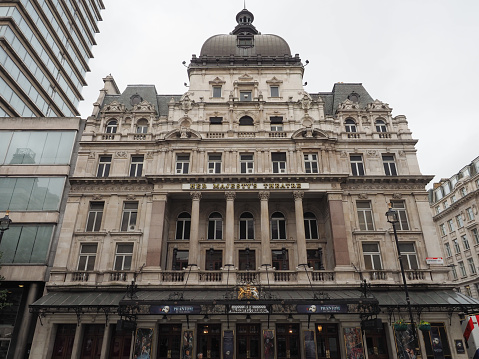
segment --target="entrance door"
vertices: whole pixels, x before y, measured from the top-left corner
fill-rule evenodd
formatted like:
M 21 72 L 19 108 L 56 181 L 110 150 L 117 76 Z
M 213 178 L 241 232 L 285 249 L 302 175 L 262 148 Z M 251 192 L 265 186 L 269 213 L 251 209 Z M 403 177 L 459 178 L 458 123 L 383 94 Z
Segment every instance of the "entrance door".
M 278 350 L 277 359 L 300 359 L 300 347 L 299 324 L 277 324 L 277 346 Z
M 80 359 L 89 359 L 100 358 L 104 332 L 106 327 L 102 324 L 91 324 L 85 326 L 82 344 Z
M 165 359 L 180 358 L 181 336 L 181 324 L 176 324 L 172 325 L 159 325 L 158 350 L 157 359 Z
M 237 350 L 236 354 L 236 358 L 241 359 L 261 359 L 261 347 L 260 324 L 237 324 L 237 344 L 236 346 Z
M 388 359 L 388 354 L 387 343 L 384 329 L 380 331 L 374 330 L 366 330 L 366 342 L 368 354 L 368 359 Z
M 197 354 L 202 353 L 204 359 L 220 359 L 221 355 L 221 324 L 202 324 L 198 326 L 198 341 Z
M 112 338 L 110 344 L 110 352 L 109 359 L 130 359 L 130 354 L 132 338 L 132 331 L 116 331 L 116 326 L 112 326 L 113 333 Z
M 71 358 L 74 339 L 77 325 L 75 324 L 59 324 L 57 330 L 53 351 L 52 355 L 52 359 L 67 359 Z
M 340 357 L 339 335 L 338 328 L 338 324 L 326 324 L 320 323 L 316 324 L 315 333 L 316 331 L 317 347 L 318 359 L 339 359 Z

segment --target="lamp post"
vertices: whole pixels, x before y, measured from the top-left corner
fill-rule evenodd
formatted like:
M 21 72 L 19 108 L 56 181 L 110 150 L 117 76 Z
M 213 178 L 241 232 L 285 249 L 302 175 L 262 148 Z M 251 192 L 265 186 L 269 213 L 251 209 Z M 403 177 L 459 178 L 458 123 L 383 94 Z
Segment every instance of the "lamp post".
M 0 244 L 3 237 L 4 232 L 9 229 L 10 225 L 12 222 L 12 221 L 9 217 L 9 212 L 11 211 L 6 211 L 6 215 L 2 218 L 0 220 Z
M 398 258 L 400 266 L 404 287 L 406 297 L 406 301 L 408 309 L 411 325 L 412 330 L 413 338 L 414 349 L 416 353 L 415 354 L 419 351 L 417 347 L 418 343 L 416 334 L 416 330 L 414 322 L 410 300 L 405 272 L 404 268 L 397 234 L 396 225 L 399 221 L 399 217 L 397 212 L 391 208 L 391 204 L 389 204 L 389 208 L 386 213 L 387 221 L 392 224 L 394 235 L 396 245 L 398 253 Z

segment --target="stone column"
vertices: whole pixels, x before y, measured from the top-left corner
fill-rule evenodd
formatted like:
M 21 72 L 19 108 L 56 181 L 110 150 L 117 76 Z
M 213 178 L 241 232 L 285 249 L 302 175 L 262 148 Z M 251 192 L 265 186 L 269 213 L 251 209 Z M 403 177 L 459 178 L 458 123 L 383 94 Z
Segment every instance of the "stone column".
M 106 359 L 109 349 L 111 337 L 111 325 L 107 323 L 107 324 L 105 327 L 103 339 L 102 344 L 100 357 L 101 359 L 105 358 Z
M 80 358 L 81 352 L 81 342 L 83 338 L 82 334 L 84 329 L 84 324 L 79 324 L 76 328 L 74 339 L 72 346 L 72 354 L 71 359 L 75 359 Z
M 161 266 L 161 261 L 163 245 L 163 238 L 165 219 L 165 213 L 167 201 L 167 194 L 154 194 L 151 212 L 151 217 L 149 223 L 149 235 L 147 247 L 146 266 L 151 267 L 149 266 L 157 267 Z M 163 267 L 166 268 L 166 263 Z
M 342 199 L 342 194 L 328 194 L 328 200 L 330 216 L 331 229 L 335 263 L 336 267 L 341 266 L 350 266 L 350 260 L 347 240 L 346 227 Z
M 199 224 L 200 206 L 201 192 L 191 192 L 190 195 L 192 199 L 191 222 L 190 240 L 189 251 L 189 264 L 195 264 L 199 266 Z
M 261 203 L 261 241 L 262 261 L 259 265 L 266 264 L 271 264 L 271 259 L 270 236 L 270 230 L 268 200 L 269 202 L 270 192 L 266 191 L 259 192 L 259 196 Z
M 225 253 L 225 264 L 234 264 L 234 224 L 235 220 L 234 211 L 234 202 L 236 195 L 236 193 L 232 191 L 227 191 L 229 192 L 225 192 L 226 204 L 226 210 L 225 233 L 225 244 L 226 248 Z
M 304 191 L 294 191 L 293 196 L 295 204 L 296 231 L 296 237 L 298 256 L 298 265 L 307 263 L 307 255 L 304 222 L 303 204 L 302 202 L 304 195 Z

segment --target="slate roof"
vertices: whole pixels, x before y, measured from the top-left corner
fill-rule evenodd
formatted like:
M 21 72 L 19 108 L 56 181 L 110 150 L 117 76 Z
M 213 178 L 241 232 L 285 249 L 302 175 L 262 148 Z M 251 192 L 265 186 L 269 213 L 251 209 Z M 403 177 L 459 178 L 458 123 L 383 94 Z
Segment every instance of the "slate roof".
M 266 34 L 262 35 L 254 35 L 254 46 L 247 48 L 237 47 L 237 35 L 215 35 L 206 40 L 201 49 L 200 56 L 228 56 L 232 55 L 237 56 L 255 57 L 258 55 L 276 57 L 283 57 L 287 55 L 291 56 L 291 51 L 289 46 L 285 40 L 279 36 L 271 34 Z
M 324 102 L 325 115 L 334 115 L 339 104 L 345 101 L 352 92 L 354 92 L 359 95 L 359 105 L 361 109 L 364 109 L 368 103 L 375 101 L 373 99 L 366 90 L 361 83 L 336 83 L 333 87 L 332 92 L 321 92 L 317 94 L 311 94 L 314 100 L 316 96 L 320 95 Z

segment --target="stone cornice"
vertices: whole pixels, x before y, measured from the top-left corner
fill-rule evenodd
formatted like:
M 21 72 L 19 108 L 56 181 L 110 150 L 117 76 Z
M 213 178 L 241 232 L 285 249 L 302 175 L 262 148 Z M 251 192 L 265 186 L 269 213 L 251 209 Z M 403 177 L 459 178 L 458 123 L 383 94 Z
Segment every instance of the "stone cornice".
M 460 198 L 451 204 L 448 208 L 433 216 L 433 220 L 436 221 L 448 216 L 457 210 L 463 208 L 465 203 L 466 202 L 472 199 L 477 196 L 479 196 L 479 190 L 474 190 L 476 191 L 470 192 L 465 196 Z M 436 207 L 439 203 L 442 203 L 442 200 L 441 202 L 437 202 L 431 205 L 431 209 L 432 208 Z

